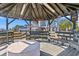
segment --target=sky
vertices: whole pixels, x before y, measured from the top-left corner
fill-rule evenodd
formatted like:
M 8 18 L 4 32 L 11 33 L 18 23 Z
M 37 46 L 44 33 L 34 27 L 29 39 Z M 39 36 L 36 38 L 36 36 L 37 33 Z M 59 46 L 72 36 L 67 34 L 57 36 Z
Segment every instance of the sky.
M 19 20 L 17 19 L 10 24 L 9 26 L 9 28 L 15 27 L 16 25 L 27 25 L 27 23 L 24 20 L 21 20 L 19 19 Z M 6 18 L 5 17 L 0 17 L 0 29 L 6 29 Z M 12 21 L 12 18 L 9 18 L 9 22 Z M 20 20 L 20 21 L 19 20 Z
M 16 20 L 12 22 L 9 26 L 9 29 L 15 27 L 17 25 L 27 25 L 27 24 L 24 20 L 20 19 L 16 19 Z M 6 29 L 6 17 L 1 17 L 0 15 L 0 29 Z M 62 17 L 59 18 L 58 17 L 55 21 L 57 20 L 58 23 L 59 22 L 61 21 L 58 21 L 58 19 L 66 19 Z M 13 20 L 13 18 L 8 18 L 9 20 L 9 22 Z M 44 22 L 40 24 L 44 25 L 45 23 L 44 23 Z M 28 23 L 30 22 L 28 21 L 27 21 Z M 19 22 L 19 20 L 20 20 L 20 21 Z M 47 24 L 47 21 L 46 23 Z M 34 23 L 33 22 L 33 24 L 34 24 Z M 54 23 L 54 25 L 55 25 L 55 24 Z
M 27 24 L 24 20 L 20 19 L 16 19 L 16 20 L 12 22 L 9 26 L 9 29 L 15 27 L 17 25 L 27 25 Z M 0 15 L 0 29 L 6 29 L 6 17 L 1 17 Z M 13 18 L 8 18 L 9 20 L 9 22 L 13 20 Z M 43 23 L 41 22 L 42 25 L 46 24 L 45 23 L 44 21 Z M 34 23 L 31 24 L 36 25 Z M 28 23 L 30 22 L 28 21 L 27 21 Z M 20 20 L 20 21 L 19 22 L 19 20 Z M 46 23 L 47 25 L 47 22 Z

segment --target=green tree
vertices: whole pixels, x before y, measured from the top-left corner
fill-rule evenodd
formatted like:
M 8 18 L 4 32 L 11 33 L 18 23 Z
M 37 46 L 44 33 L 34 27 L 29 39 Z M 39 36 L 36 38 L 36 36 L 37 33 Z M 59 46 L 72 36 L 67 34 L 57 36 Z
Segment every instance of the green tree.
M 79 31 L 79 26 L 77 22 L 76 25 L 76 31 Z
M 17 25 L 13 28 L 16 29 L 23 27 L 22 25 Z
M 59 25 L 59 28 L 64 31 L 65 31 L 67 27 L 67 29 L 72 29 L 73 27 L 73 23 L 71 21 L 67 20 L 62 20 Z

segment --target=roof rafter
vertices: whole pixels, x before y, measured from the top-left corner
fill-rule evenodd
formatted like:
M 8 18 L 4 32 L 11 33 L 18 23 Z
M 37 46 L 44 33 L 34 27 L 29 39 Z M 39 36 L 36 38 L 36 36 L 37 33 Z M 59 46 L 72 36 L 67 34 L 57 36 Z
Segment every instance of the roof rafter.
M 50 17 L 57 17 L 53 14 L 43 6 L 42 7 L 47 13 L 48 14 L 52 16 Z
M 57 3 L 57 4 L 61 9 L 64 13 L 65 14 L 69 14 L 69 12 L 63 4 Z
M 58 15 L 53 8 L 51 8 L 48 4 L 44 3 L 43 5 L 55 15 L 58 16 Z
M 63 14 L 56 4 L 50 3 L 57 12 L 61 15 L 63 15 Z

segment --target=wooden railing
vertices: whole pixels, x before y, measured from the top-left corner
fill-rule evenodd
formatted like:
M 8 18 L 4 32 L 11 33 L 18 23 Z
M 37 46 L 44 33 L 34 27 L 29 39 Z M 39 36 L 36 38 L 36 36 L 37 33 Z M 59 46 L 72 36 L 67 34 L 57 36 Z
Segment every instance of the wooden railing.
M 14 39 L 19 39 L 26 38 L 26 32 L 14 32 Z
M 69 40 L 73 39 L 74 35 L 74 33 L 72 32 L 67 32 L 61 31 L 63 32 L 55 32 L 58 33 L 58 36 L 62 36 L 60 37 L 67 39 L 65 40 L 71 39 Z
M 14 35 L 13 32 L 8 32 L 8 37 L 7 35 L 7 32 L 0 32 L 0 44 L 9 42 L 9 41 L 13 42 L 14 41 L 14 37 L 13 39 Z M 7 41 L 7 36 L 8 38 L 8 39 Z
M 48 31 L 30 31 L 32 32 L 28 34 L 27 32 L 26 35 L 27 33 L 26 37 L 37 39 L 38 38 L 48 38 L 46 37 L 50 34 L 49 33 Z

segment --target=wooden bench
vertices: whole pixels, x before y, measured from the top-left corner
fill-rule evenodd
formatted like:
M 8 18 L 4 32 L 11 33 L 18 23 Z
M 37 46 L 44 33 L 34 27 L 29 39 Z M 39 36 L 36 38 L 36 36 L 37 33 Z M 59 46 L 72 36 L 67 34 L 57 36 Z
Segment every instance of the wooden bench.
M 62 40 L 62 37 L 57 35 L 59 34 L 54 32 L 48 32 L 50 33 L 49 38 L 50 36 L 50 41 L 56 42 L 56 44 L 59 43 L 60 40 Z
M 58 33 L 50 33 L 50 38 L 54 39 L 59 40 L 63 37 L 59 36 L 58 37 Z

